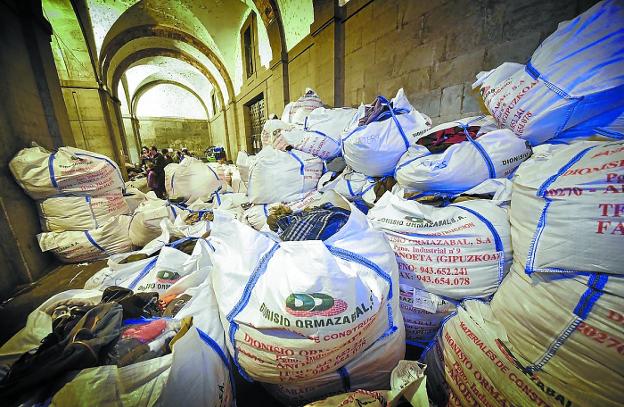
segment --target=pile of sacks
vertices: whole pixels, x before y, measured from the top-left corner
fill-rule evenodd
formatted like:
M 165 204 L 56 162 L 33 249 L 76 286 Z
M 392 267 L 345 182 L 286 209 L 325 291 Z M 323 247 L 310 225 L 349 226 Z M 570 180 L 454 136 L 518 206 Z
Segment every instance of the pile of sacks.
M 624 282 L 621 275 L 624 253 L 621 249 L 624 235 L 623 207 L 620 196 L 624 187 L 624 142 L 601 142 L 581 141 L 568 146 L 548 145 L 536 147 L 534 157 L 520 167 L 514 180 L 511 214 L 514 261 L 511 271 L 489 304 L 472 300 L 463 303 L 452 318 L 445 322 L 436 342 L 426 354 L 431 395 L 438 395 L 440 404 L 448 400 L 451 405 L 495 404 L 503 400 L 515 405 L 539 404 L 546 405 L 591 405 L 612 406 L 621 405 L 624 370 L 620 359 L 624 350 L 623 308 Z
M 113 254 L 127 251 L 132 248 L 128 233 L 130 205 L 135 206 L 142 198 L 142 193 L 134 189 L 131 194 L 124 195 L 124 182 L 118 167 L 114 162 L 105 156 L 71 147 L 63 147 L 54 152 L 50 152 L 39 146 L 23 149 L 10 161 L 9 167 L 17 182 L 29 196 L 36 200 L 42 231 L 37 237 L 41 250 L 51 252 L 62 261 L 70 263 L 103 259 Z
M 485 103 L 497 121 L 534 146 L 532 157 L 521 165 L 514 174 L 510 212 L 513 259 L 511 270 L 490 302 L 468 299 L 457 305 L 456 313 L 448 317 L 424 356 L 427 367 L 429 394 L 438 405 L 590 405 L 613 406 L 622 404 L 621 388 L 624 384 L 624 372 L 621 361 L 624 345 L 623 310 L 624 284 L 621 269 L 623 263 L 624 209 L 620 195 L 624 190 L 624 142 L 608 139 L 624 139 L 622 124 L 622 99 L 616 96 L 623 88 L 624 62 L 616 56 L 624 52 L 624 33 L 614 21 L 624 21 L 624 5 L 617 1 L 603 1 L 573 20 L 563 23 L 536 51 L 526 67 L 506 64 L 477 78 Z

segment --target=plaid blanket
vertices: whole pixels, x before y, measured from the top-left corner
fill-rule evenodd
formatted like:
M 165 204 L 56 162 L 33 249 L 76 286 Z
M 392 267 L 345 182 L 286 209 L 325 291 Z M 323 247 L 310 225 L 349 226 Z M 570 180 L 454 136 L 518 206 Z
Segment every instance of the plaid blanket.
M 279 229 L 278 234 L 283 241 L 324 240 L 335 234 L 349 219 L 350 211 L 334 206 L 330 203 L 326 203 L 321 206 L 300 212 L 283 216 L 277 220 L 277 225 Z

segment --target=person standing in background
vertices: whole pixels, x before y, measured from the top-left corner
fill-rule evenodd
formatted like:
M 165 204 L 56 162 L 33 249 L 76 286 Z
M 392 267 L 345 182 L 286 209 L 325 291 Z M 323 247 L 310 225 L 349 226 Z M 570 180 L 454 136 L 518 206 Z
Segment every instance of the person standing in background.
M 162 149 L 161 152 L 162 156 L 163 155 L 165 162 L 165 166 L 169 164 L 173 163 L 173 159 L 168 149 Z
M 175 154 L 173 157 L 173 162 L 178 163 L 180 163 L 181 162 L 183 158 L 182 154 L 178 149 L 177 151 L 176 149 Z
M 141 158 L 140 156 L 141 168 L 146 171 L 146 167 L 147 161 L 151 160 L 150 152 L 147 146 L 143 146 L 141 150 Z
M 153 166 L 153 170 L 155 174 L 157 187 L 154 191 L 159 198 L 165 199 L 165 175 L 164 168 L 166 165 L 166 161 L 164 156 L 158 150 L 156 146 L 152 146 L 150 151 L 152 158 Z

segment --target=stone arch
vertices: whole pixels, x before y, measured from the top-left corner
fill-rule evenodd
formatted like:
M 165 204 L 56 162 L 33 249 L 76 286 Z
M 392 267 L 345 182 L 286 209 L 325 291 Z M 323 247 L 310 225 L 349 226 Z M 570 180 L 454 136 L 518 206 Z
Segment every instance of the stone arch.
M 211 48 L 205 45 L 202 41 L 191 35 L 183 31 L 170 27 L 155 25 L 145 25 L 143 26 L 133 27 L 122 32 L 106 44 L 102 50 L 100 59 L 102 78 L 107 79 L 112 58 L 122 47 L 131 41 L 150 37 L 183 42 L 191 46 L 213 63 L 216 68 L 223 79 L 226 87 L 229 100 L 233 101 L 235 96 L 233 84 L 230 76 L 224 64 Z M 185 53 L 185 58 L 196 60 L 195 56 Z M 114 86 L 117 82 L 114 80 L 108 85 Z M 214 77 L 211 73 L 210 76 L 216 84 Z M 113 67 L 113 71 L 117 72 L 117 67 Z M 225 100 L 224 96 L 221 93 L 221 97 Z M 221 106 L 225 106 L 224 102 Z
M 162 79 L 149 81 L 139 86 L 134 93 L 130 105 L 130 111 L 133 116 L 136 116 L 136 109 L 141 97 L 149 90 L 154 87 L 159 85 L 166 84 L 173 85 L 185 90 L 191 94 L 197 99 L 204 109 L 206 113 L 206 120 L 210 119 L 210 113 L 208 108 L 206 104 L 199 94 L 198 94 L 190 87 L 186 85 L 176 81 L 172 80 Z
M 215 90 L 221 106 L 225 106 L 225 100 L 217 81 L 209 70 L 192 56 L 184 52 L 175 49 L 165 48 L 147 48 L 133 53 L 129 55 L 118 64 L 113 75 L 111 84 L 115 93 L 119 83 L 124 72 L 135 64 L 146 58 L 150 57 L 159 56 L 175 58 L 179 59 L 194 67 L 204 75 L 212 85 Z

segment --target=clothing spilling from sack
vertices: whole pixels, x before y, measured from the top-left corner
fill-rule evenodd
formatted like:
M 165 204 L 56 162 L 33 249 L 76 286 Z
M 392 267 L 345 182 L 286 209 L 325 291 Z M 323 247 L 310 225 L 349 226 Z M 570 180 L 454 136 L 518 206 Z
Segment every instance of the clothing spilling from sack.
M 51 153 L 37 146 L 20 151 L 9 165 L 19 185 L 37 202 L 43 232 L 37 236 L 40 247 L 67 263 L 106 259 L 106 266 L 89 278 L 82 290 L 69 290 L 48 300 L 29 316 L 26 327 L 0 349 L 0 393 L 24 403 L 51 400 L 52 405 L 172 405 L 235 406 L 234 378 L 259 383 L 281 404 L 290 406 L 429 405 L 508 405 L 615 406 L 623 404 L 624 298 L 624 140 L 623 113 L 624 31 L 612 21 L 624 21 L 624 5 L 618 0 L 605 0 L 557 28 L 537 49 L 526 65 L 510 63 L 477 75 L 476 83 L 489 114 L 435 123 L 400 88 L 393 97 L 379 96 L 357 107 L 330 107 L 311 89 L 286 106 L 280 118 L 266 121 L 259 137 L 263 147 L 255 154 L 239 151 L 235 165 L 206 163 L 191 157 L 164 167 L 167 200 L 141 190 L 140 179 L 124 184 L 116 164 L 104 156 L 68 147 Z M 418 355 L 420 361 L 406 360 L 406 350 Z

